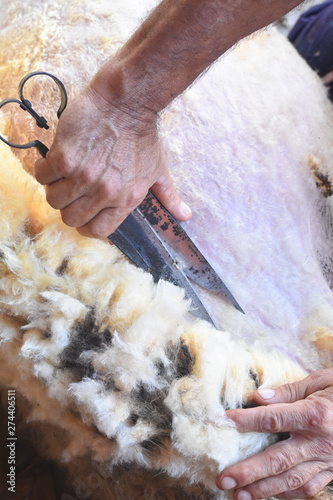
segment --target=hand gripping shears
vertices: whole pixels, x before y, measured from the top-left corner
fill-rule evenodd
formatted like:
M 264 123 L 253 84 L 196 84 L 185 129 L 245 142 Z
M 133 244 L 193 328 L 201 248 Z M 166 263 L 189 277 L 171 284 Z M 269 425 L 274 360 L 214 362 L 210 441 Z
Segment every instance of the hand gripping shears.
M 167 280 L 184 289 L 186 297 L 191 299 L 190 311 L 196 316 L 209 321 L 212 325 L 216 326 L 214 321 L 204 306 L 193 286 L 193 282 L 215 294 L 220 294 L 240 312 L 244 312 L 229 290 L 215 271 L 198 249 L 182 227 L 149 191 L 146 197 L 138 207 L 130 213 L 120 226 L 108 237 L 134 264 L 151 274 L 155 282 L 161 279 Z M 34 72 L 27 75 L 21 80 L 18 89 L 20 99 L 6 99 L 0 103 L 0 108 L 11 102 L 17 103 L 35 119 L 38 126 L 42 128 L 48 129 L 47 121 L 34 110 L 31 104 L 23 95 L 23 88 L 28 79 L 40 75 L 45 75 L 51 77 L 57 85 L 61 94 L 61 103 L 57 113 L 59 119 L 67 104 L 67 94 L 64 86 L 58 78 L 46 72 Z M 22 145 L 14 144 L 5 139 L 0 134 L 0 139 L 7 144 L 15 148 L 25 149 L 35 147 L 45 159 L 48 149 L 40 140 L 35 140 Z

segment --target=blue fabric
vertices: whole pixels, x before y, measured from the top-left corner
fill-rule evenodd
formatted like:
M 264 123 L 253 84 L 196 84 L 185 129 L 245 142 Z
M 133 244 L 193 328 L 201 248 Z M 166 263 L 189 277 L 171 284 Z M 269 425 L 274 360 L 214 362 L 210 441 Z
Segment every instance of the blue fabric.
M 298 51 L 311 67 L 322 77 L 333 70 L 333 0 L 329 0 L 311 8 L 303 14 L 301 16 L 291 31 L 288 37 Z M 330 90 L 330 96 L 333 101 L 333 81 L 328 86 Z

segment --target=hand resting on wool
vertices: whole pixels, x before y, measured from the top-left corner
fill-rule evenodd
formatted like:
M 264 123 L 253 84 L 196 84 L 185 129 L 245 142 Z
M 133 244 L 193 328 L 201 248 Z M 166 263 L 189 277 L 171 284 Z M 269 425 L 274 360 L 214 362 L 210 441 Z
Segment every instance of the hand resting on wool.
M 227 411 L 228 415 L 236 423 L 238 431 L 245 432 L 253 431 L 266 432 L 288 432 L 290 437 L 271 446 L 261 453 L 223 470 L 217 479 L 217 486 L 222 489 L 235 489 L 234 498 L 238 500 L 260 499 L 278 495 L 281 498 L 302 498 L 314 496 L 333 479 L 333 367 L 312 373 L 302 381 L 284 385 L 276 389 L 257 391 L 254 396 L 258 404 L 265 405 L 254 408 Z

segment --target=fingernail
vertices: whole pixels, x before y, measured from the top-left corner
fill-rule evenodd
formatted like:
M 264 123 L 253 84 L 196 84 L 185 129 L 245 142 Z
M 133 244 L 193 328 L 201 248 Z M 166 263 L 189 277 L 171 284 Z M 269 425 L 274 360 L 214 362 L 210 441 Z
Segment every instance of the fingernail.
M 191 214 L 192 216 L 192 212 L 190 208 L 187 204 L 182 201 L 181 200 L 181 204 L 180 206 L 181 210 L 186 217 L 190 216 Z
M 270 389 L 262 389 L 257 391 L 261 397 L 261 398 L 266 400 L 271 399 L 275 396 L 275 391 Z
M 220 483 L 220 485 L 221 489 L 225 490 L 229 490 L 235 488 L 236 484 L 236 481 L 232 478 L 228 477 L 224 477 Z
M 251 494 L 244 490 L 240 490 L 236 495 L 237 500 L 250 500 L 252 499 Z

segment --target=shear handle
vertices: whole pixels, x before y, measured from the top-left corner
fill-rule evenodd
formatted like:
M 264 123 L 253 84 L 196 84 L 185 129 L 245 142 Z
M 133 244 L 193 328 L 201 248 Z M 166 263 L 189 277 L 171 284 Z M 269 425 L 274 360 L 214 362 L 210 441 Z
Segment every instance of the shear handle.
M 21 100 L 14 99 L 12 98 L 6 99 L 0 102 L 0 108 L 9 103 L 13 102 L 19 104 L 22 109 L 30 114 L 35 120 L 39 128 L 49 129 L 47 121 L 44 117 L 39 115 L 32 107 L 31 103 L 23 97 L 23 88 L 27 80 L 35 76 L 42 75 L 48 76 L 54 80 L 60 90 L 61 98 L 61 103 L 57 113 L 58 120 L 67 105 L 67 92 L 62 82 L 55 76 L 46 72 L 33 72 L 26 75 L 19 84 L 18 93 Z M 22 145 L 15 144 L 8 141 L 0 135 L 0 140 L 12 147 L 20 149 L 27 149 L 33 147 L 35 147 L 44 159 L 49 149 L 39 140 L 32 141 Z
M 1 140 L 8 145 L 15 148 L 22 149 L 27 149 L 32 147 L 36 147 L 40 154 L 45 158 L 48 151 L 48 149 L 41 141 L 37 140 L 31 141 L 25 144 L 21 145 L 12 143 L 7 140 L 2 136 L 0 134 L 0 140 Z M 18 100 L 13 98 L 13 99 L 9 98 L 4 100 L 0 103 L 0 108 L 9 103 L 16 103 L 20 105 L 20 107 L 31 114 L 31 112 L 29 108 L 27 108 L 25 104 Z M 49 128 L 47 125 L 45 128 Z
M 23 93 L 23 88 L 26 82 L 31 78 L 35 76 L 44 75 L 52 78 L 57 85 L 60 91 L 61 97 L 61 103 L 57 113 L 58 120 L 67 105 L 67 93 L 65 88 L 62 82 L 58 78 L 51 74 L 46 72 L 42 72 L 36 71 L 38 72 L 32 72 L 26 75 L 20 82 L 18 88 L 18 93 L 22 103 L 28 108 L 33 111 L 30 102 L 24 98 Z M 38 124 L 37 118 L 35 118 L 38 125 L 43 128 L 47 128 L 42 125 Z M 36 114 L 39 119 L 44 117 L 39 117 L 37 113 Z

